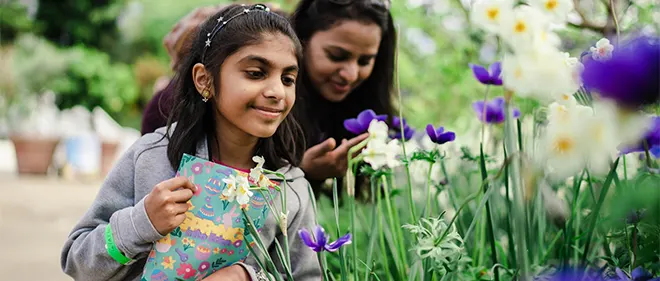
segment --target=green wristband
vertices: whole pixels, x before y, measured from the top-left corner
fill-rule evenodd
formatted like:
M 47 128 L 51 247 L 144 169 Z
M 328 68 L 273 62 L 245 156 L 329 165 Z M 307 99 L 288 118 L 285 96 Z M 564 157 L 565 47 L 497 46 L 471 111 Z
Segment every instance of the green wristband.
M 132 263 L 132 260 L 121 253 L 121 252 L 117 247 L 114 241 L 110 224 L 107 224 L 106 228 L 105 229 L 105 242 L 106 240 L 105 248 L 106 248 L 109 255 L 116 261 L 123 265 L 126 265 Z

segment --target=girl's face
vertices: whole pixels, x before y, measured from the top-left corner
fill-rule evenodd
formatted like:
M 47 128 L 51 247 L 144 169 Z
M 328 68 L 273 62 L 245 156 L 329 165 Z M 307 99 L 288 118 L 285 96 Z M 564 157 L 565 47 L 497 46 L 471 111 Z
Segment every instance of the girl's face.
M 220 87 L 215 99 L 210 100 L 216 102 L 218 126 L 225 132 L 244 134 L 248 137 L 264 138 L 271 137 L 288 114 L 295 102 L 295 83 L 298 73 L 298 65 L 295 53 L 295 46 L 290 38 L 280 33 L 274 34 L 264 34 L 260 43 L 243 47 L 226 59 L 220 69 Z
M 339 102 L 345 99 L 351 91 L 357 87 L 370 76 L 379 47 L 381 39 L 381 29 L 376 23 L 366 23 L 355 20 L 344 20 L 328 30 L 316 32 L 308 41 L 305 51 L 305 64 L 313 85 L 325 99 L 334 102 Z

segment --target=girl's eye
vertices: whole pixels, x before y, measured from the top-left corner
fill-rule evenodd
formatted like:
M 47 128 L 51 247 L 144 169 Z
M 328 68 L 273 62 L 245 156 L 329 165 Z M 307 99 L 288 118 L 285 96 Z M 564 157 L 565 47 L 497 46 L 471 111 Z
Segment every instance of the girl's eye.
M 295 84 L 295 77 L 293 76 L 284 76 L 283 78 L 282 76 L 282 81 L 285 86 L 291 86 Z
M 261 71 L 246 71 L 248 78 L 253 79 L 260 79 L 264 77 L 265 77 L 265 73 Z

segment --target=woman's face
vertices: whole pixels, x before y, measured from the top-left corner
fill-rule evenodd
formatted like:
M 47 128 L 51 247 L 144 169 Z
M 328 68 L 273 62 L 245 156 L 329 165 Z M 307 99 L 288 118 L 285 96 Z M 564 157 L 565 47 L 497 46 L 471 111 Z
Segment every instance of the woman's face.
M 381 39 L 381 29 L 376 23 L 366 23 L 354 20 L 344 20 L 327 30 L 314 33 L 307 43 L 305 51 L 305 59 L 306 69 L 313 85 L 326 100 L 333 102 L 341 102 L 347 97 L 349 93 L 370 76 L 379 47 Z

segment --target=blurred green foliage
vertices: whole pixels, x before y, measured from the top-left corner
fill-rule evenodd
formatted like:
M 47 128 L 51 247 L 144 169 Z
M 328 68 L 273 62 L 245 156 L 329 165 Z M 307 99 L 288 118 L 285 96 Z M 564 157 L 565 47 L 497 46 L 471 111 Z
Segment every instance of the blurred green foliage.
M 119 35 L 115 23 L 118 16 L 123 8 L 125 1 L 121 0 L 51 0 L 47 1 L 39 1 L 38 8 L 35 17 L 35 25 L 37 33 L 60 46 L 72 46 L 77 44 L 81 44 L 89 47 L 110 50 Z
M 23 5 L 17 0 L 5 0 L 0 7 L 0 40 L 0 44 L 13 41 L 19 33 L 27 32 L 32 28 L 33 24 L 32 20 L 27 16 L 27 7 Z
M 80 46 L 76 46 L 67 50 L 70 59 L 65 71 L 65 75 L 53 81 L 50 88 L 58 94 L 57 102 L 58 108 L 65 109 L 78 105 L 82 105 L 91 110 L 98 105 L 112 115 L 117 117 L 125 108 L 130 108 L 139 95 L 133 71 L 129 65 L 121 63 L 111 63 L 110 58 L 106 53 Z

